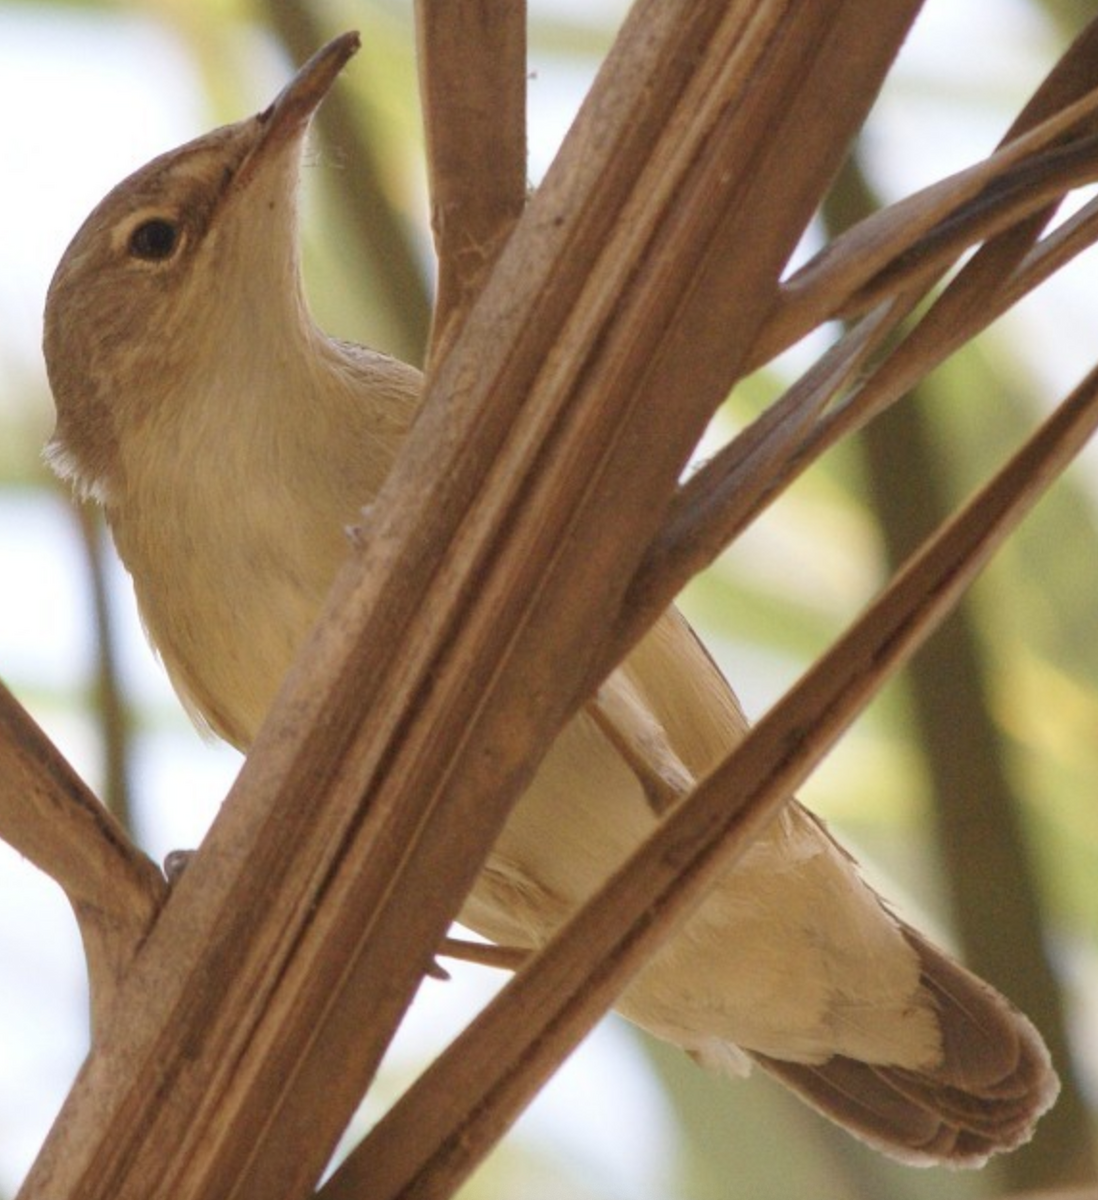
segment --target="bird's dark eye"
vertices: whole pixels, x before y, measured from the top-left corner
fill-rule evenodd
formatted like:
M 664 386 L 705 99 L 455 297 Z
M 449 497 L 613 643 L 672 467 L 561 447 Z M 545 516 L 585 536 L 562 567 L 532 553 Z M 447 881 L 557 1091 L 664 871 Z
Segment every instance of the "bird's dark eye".
M 131 234 L 128 246 L 129 252 L 132 256 L 145 260 L 156 261 L 164 260 L 171 256 L 177 245 L 179 238 L 179 227 L 165 218 L 152 218 L 137 226 Z

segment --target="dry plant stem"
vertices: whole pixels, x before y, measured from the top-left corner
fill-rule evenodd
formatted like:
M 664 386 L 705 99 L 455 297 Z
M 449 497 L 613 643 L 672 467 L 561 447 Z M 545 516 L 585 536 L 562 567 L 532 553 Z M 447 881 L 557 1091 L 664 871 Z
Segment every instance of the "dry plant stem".
M 156 865 L 133 846 L 119 824 L 93 795 L 9 691 L 0 684 L 0 837 L 58 883 L 74 910 L 85 949 L 91 992 L 93 1035 L 99 1035 L 122 978 L 153 923 L 166 895 L 167 886 Z
M 832 346 L 809 371 L 678 489 L 663 526 L 647 550 L 630 585 L 614 635 L 606 644 L 604 662 L 606 671 L 621 660 L 692 576 L 707 566 L 779 494 L 792 478 L 791 463 L 804 461 L 802 451 L 824 409 L 845 387 L 908 309 L 894 304 L 882 306 Z
M 1098 173 L 1098 135 L 1092 135 L 1066 146 L 1050 149 L 1032 162 L 1019 164 L 1012 172 L 997 179 L 988 190 L 939 224 L 888 267 L 856 291 L 831 315 L 847 319 L 858 316 L 898 287 L 909 288 L 925 281 L 928 287 L 940 276 L 943 265 L 955 260 L 967 247 L 1015 228 L 1041 214 L 1040 227 L 1070 189 L 1093 182 Z
M 1046 215 L 1040 211 L 980 249 L 901 344 L 846 400 L 824 415 L 785 465 L 785 477 L 775 485 L 779 491 L 832 445 L 858 429 L 912 389 L 934 369 L 1051 273 L 1041 244 L 1029 251 L 1034 237 Z M 1058 239 L 1049 258 L 1061 266 L 1071 253 L 1078 253 L 1098 238 L 1098 212 L 1090 212 L 1085 228 L 1074 224 L 1071 239 Z
M 562 1058 L 580 1040 L 636 972 L 756 836 L 874 694 L 913 653 L 951 608 L 989 556 L 1098 427 L 1098 370 L 1065 401 L 999 474 L 906 565 L 875 603 L 758 724 L 737 750 L 664 820 L 651 837 L 417 1081 L 319 1193 L 324 1200 L 347 1200 L 369 1194 L 372 1200 L 431 1200 L 449 1195 L 487 1153 Z
M 1016 119 L 991 158 L 934 185 L 864 221 L 834 241 L 785 284 L 781 302 L 753 351 L 752 362 L 761 365 L 831 316 L 845 315 L 848 319 L 870 309 L 883 295 L 928 288 L 963 248 L 1025 223 L 1027 216 L 1040 232 L 1042 199 L 1051 201 L 1043 216 L 1050 216 L 1063 192 L 1093 173 L 1093 129 L 1098 80 L 1098 19 L 1075 39 Z M 1067 166 L 1061 156 L 1065 150 L 1072 160 Z M 1069 135 L 1075 144 L 1063 145 Z
M 105 529 L 101 511 L 89 503 L 81 503 L 76 509 L 91 588 L 97 658 L 96 667 L 96 711 L 105 761 L 103 793 L 103 801 L 125 831 L 132 830 L 129 778 L 130 741 L 126 707 L 119 681 L 116 643 L 111 605 L 107 590 L 104 548 Z
M 649 806 L 657 816 L 663 816 L 693 785 L 693 775 L 679 758 L 664 731 L 644 720 L 635 704 L 630 703 L 630 696 L 616 678 L 603 685 L 585 709 L 621 756 L 639 783 Z
M 1092 180 L 1098 168 L 1098 142 L 1093 134 L 1063 147 L 1054 143 L 1063 128 L 1098 109 L 1098 89 L 1029 132 L 1008 143 L 983 162 L 890 206 L 836 239 L 783 286 L 782 302 L 754 350 L 751 362 L 760 365 L 801 338 L 807 331 L 833 316 L 855 317 L 880 301 L 885 294 L 923 284 L 924 290 L 968 246 L 1007 230 L 1074 187 Z M 1022 157 L 1022 149 L 1035 147 L 1033 160 Z
M 521 0 L 467 0 L 462 4 L 416 0 L 419 77 L 427 144 L 432 223 L 440 268 L 432 334 L 431 362 L 438 360 L 477 295 L 499 251 L 524 209 L 526 191 L 526 4 Z
M 1009 229 L 1077 185 L 1092 180 L 1098 170 L 1098 146 L 1092 134 L 1063 147 L 1057 141 L 1098 110 L 1098 89 L 1067 105 L 1026 133 L 1018 133 L 987 159 L 888 207 L 834 240 L 783 285 L 781 301 L 752 351 L 750 366 L 759 367 L 829 318 L 858 316 L 890 294 L 916 287 L 927 288 L 966 247 Z
M 990 303 L 983 311 L 966 304 L 967 322 L 953 325 L 938 321 L 936 338 L 926 320 L 844 400 L 829 411 L 823 411 L 851 381 L 851 376 L 877 347 L 910 315 L 922 297 L 915 291 L 894 297 L 856 325 L 800 380 L 680 487 L 664 526 L 649 547 L 630 586 L 613 639 L 608 645 L 607 666 L 621 659 L 644 632 L 654 615 L 665 608 L 692 577 L 711 564 L 723 549 L 794 482 L 827 449 L 905 395 L 924 376 L 1000 313 Z M 772 416 L 781 411 L 784 421 Z
M 999 248 L 990 252 L 996 264 L 982 269 L 988 281 L 988 297 L 972 299 L 977 305 L 1002 288 L 1002 278 L 1018 264 L 1012 260 L 1031 237 L 1035 241 L 1059 205 L 1073 171 L 1059 159 L 1063 153 L 1073 157 L 1085 171 L 1091 158 L 1093 117 L 1080 128 L 1073 130 L 1069 144 L 1058 143 L 1028 164 L 1019 164 L 1011 173 L 1013 180 L 998 179 L 970 206 L 973 212 L 958 212 L 943 224 L 971 227 L 978 240 L 993 241 Z M 1000 143 L 1000 149 L 1038 131 L 1042 123 L 1056 120 L 1078 103 L 1090 103 L 1098 86 L 1098 18 L 1077 36 L 1016 118 Z M 894 273 L 907 257 L 932 257 L 934 244 L 944 245 L 948 240 L 939 228 L 895 265 L 885 270 L 853 302 L 856 307 L 870 303 L 874 292 L 895 282 Z M 1008 203 L 1011 195 L 1027 207 L 1042 195 L 1047 195 L 1047 206 L 1033 205 L 1027 217 L 1021 207 Z M 990 208 L 1005 210 L 989 225 L 987 199 L 991 200 Z M 1051 182 L 1059 171 L 1065 185 L 1061 194 Z M 1001 221 L 1013 208 L 1015 221 Z M 979 256 L 986 260 L 989 256 L 987 249 Z
M 562 723 L 578 706 L 615 606 L 701 428 L 729 386 L 772 301 L 778 277 L 919 7 L 914 1 L 882 7 L 874 0 L 743 0 L 639 0 L 553 168 L 521 219 L 451 350 L 432 374 L 422 415 L 373 509 L 367 543 L 343 572 L 217 822 L 160 916 L 114 1007 L 111 1027 L 89 1059 L 23 1191 L 24 1200 L 248 1197 L 276 1200 L 307 1195 L 358 1100 L 509 808 Z
M 852 329 L 785 396 L 731 442 L 679 489 L 670 518 L 648 551 L 631 586 L 617 638 L 617 653 L 629 648 L 647 622 L 648 615 L 665 607 L 689 579 L 701 570 L 823 452 L 902 397 L 930 371 L 994 319 L 1007 307 L 1005 280 L 1030 246 L 1044 215 L 1038 214 L 981 249 L 903 342 L 841 402 L 825 413 L 824 409 L 842 391 L 865 360 L 912 313 L 922 297 L 920 290 L 897 294 Z M 813 401 L 806 409 L 817 417 L 814 424 L 787 425 L 782 436 L 761 440 L 754 431 L 774 410 L 790 407 L 800 396 Z
M 837 239 L 819 258 L 831 260 L 837 277 L 851 277 L 859 268 L 843 266 L 843 256 L 869 253 L 877 234 L 862 238 L 858 232 L 873 221 L 897 235 L 890 251 L 910 264 L 907 272 L 881 272 L 876 278 L 905 285 L 848 335 L 784 397 L 725 448 L 679 490 L 668 521 L 648 551 L 631 586 L 608 661 L 618 661 L 657 612 L 668 605 L 679 590 L 825 450 L 903 396 L 935 367 L 1066 261 L 1098 238 L 1098 207 L 1093 202 L 1034 249 L 1032 245 L 1053 214 L 1056 203 L 1036 207 L 1028 198 L 1020 207 L 1030 215 L 992 237 L 965 266 L 902 344 L 842 403 L 824 415 L 822 409 L 879 343 L 908 317 L 943 267 L 933 235 L 903 249 L 902 228 L 886 212 Z M 1025 137 L 1028 122 L 1041 121 L 1056 104 L 1073 104 L 1078 88 L 1098 74 L 1098 21 L 1073 46 L 1011 128 L 1008 138 Z M 807 415 L 813 411 L 823 414 L 797 445 L 800 426 L 786 419 L 787 412 Z M 983 237 L 992 231 L 975 224 L 968 231 Z M 771 430 L 781 419 L 784 433 L 778 438 Z M 934 188 L 919 194 L 933 204 Z M 841 366 L 849 358 L 850 372 L 844 377 Z M 837 369 L 829 369 L 829 359 L 837 359 Z M 902 203 L 910 208 L 918 196 Z
M 1007 281 L 1001 299 L 1004 310 L 1049 278 L 1068 262 L 1098 241 L 1098 200 L 1091 200 L 1045 236 L 1027 255 L 1015 273 Z
M 460 327 L 498 253 L 522 211 L 526 200 L 526 5 L 515 0 L 475 0 L 465 5 L 439 5 L 421 0 L 417 7 L 418 54 L 432 198 L 432 224 L 440 269 L 431 352 L 432 361 L 442 357 L 449 338 Z M 670 758 L 649 753 L 635 730 L 622 727 L 622 717 L 628 717 L 628 707 L 616 706 L 612 716 L 606 703 L 595 701 L 589 707 L 594 717 L 633 768 L 653 808 L 659 813 L 680 797 L 689 777 L 684 768 L 677 779 L 668 779 L 661 766 Z

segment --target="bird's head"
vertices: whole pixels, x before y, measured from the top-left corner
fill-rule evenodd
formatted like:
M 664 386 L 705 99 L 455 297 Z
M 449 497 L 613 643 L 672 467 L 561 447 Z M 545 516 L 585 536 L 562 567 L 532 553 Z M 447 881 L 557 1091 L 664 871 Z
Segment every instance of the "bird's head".
M 276 370 L 279 358 L 309 324 L 300 286 L 296 199 L 301 150 L 310 120 L 359 43 L 357 34 L 345 33 L 311 58 L 263 113 L 212 132 L 155 159 L 114 188 L 89 215 L 64 254 L 49 288 L 44 321 L 44 351 L 58 422 L 48 453 L 55 467 L 84 490 L 106 496 L 118 463 L 120 438 L 203 393 L 216 378 L 221 392 L 232 390 L 234 374 L 245 390 L 254 372 Z

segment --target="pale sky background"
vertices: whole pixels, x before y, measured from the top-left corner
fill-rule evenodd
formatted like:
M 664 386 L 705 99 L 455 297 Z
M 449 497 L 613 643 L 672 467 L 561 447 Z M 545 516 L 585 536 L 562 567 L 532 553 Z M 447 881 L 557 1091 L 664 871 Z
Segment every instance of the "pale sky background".
M 23 403 L 29 390 L 40 394 L 43 441 L 50 425 L 38 340 L 43 297 L 54 265 L 84 215 L 109 187 L 150 157 L 204 131 L 208 114 L 196 75 L 173 39 L 150 22 L 62 9 L 49 16 L 37 10 L 0 8 L 0 231 L 0 406 Z M 888 177 L 914 188 L 986 154 L 1055 53 L 1054 41 L 1021 4 L 997 0 L 995 23 L 986 21 L 986 0 L 931 0 L 879 113 L 870 144 Z M 0 1194 L 15 1190 L 63 1097 L 84 1051 L 82 955 L 65 903 L 53 885 L 0 846 Z M 0 494 L 0 673 L 17 692 L 30 681 L 60 690 L 86 678 L 93 660 L 78 543 L 61 495 L 54 501 Z M 538 1101 L 524 1122 L 532 1138 L 560 1145 L 623 1198 L 649 1196 L 671 1152 L 663 1102 L 647 1065 L 615 1023 L 598 1032 Z M 238 765 L 235 753 L 200 742 L 182 718 L 133 618 L 128 582 L 120 571 L 113 582 L 124 602 L 123 654 L 127 679 L 162 714 L 141 744 L 136 791 L 159 802 L 137 816 L 155 855 L 198 842 Z M 1019 334 L 1055 348 L 1039 361 L 1055 365 L 1054 391 L 1066 390 L 1094 362 L 1097 278 L 1089 262 L 1028 310 Z M 482 970 L 459 970 L 450 986 L 429 985 L 400 1044 L 409 1061 L 459 1025 L 483 997 L 492 977 Z M 532 176 L 542 173 L 587 80 L 551 61 L 532 62 Z M 93 731 L 81 719 L 23 695 L 47 730 L 93 786 L 99 773 Z M 789 665 L 753 664 L 744 690 L 749 709 L 758 712 L 788 680 Z M 911 102 L 916 88 L 929 74 L 949 80 L 949 106 Z M 252 109 L 263 107 L 288 76 L 288 67 L 272 52 L 267 89 L 252 96 Z

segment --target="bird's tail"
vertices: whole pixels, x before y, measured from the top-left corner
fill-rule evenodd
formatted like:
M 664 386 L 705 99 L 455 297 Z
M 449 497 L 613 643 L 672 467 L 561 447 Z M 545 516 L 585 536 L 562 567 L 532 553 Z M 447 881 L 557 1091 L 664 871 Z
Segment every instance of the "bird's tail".
M 1029 1140 L 1037 1119 L 1054 1103 L 1060 1087 L 1043 1040 L 1028 1020 L 1000 994 L 925 940 L 917 931 L 905 926 L 903 931 L 922 962 L 922 984 L 936 1002 L 942 1035 L 943 1059 L 936 1068 L 920 1071 L 870 1064 L 838 1056 L 822 1064 L 793 1063 L 753 1054 L 758 1063 L 824 1114 L 880 1151 L 911 1165 L 982 1166 L 993 1153 L 1011 1150 Z

